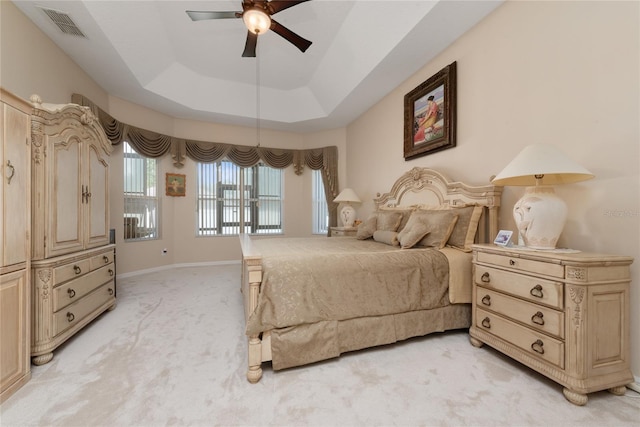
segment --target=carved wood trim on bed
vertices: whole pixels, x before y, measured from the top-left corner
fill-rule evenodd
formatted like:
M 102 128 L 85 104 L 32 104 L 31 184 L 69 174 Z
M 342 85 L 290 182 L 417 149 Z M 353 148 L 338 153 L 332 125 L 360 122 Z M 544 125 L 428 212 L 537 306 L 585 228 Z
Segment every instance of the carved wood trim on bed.
M 457 206 L 471 203 L 481 205 L 485 207 L 478 227 L 477 242 L 488 242 L 498 232 L 498 209 L 503 188 L 491 185 L 481 186 L 472 186 L 459 182 L 452 182 L 439 172 L 425 168 L 415 167 L 401 176 L 393 185 L 388 193 L 378 194 L 374 202 L 377 208 L 385 206 L 390 207 L 411 204 L 421 200 L 420 194 L 430 194 L 426 199 L 432 204 Z M 245 323 L 258 304 L 258 297 L 263 276 L 262 263 L 262 256 L 254 247 L 250 236 L 246 234 L 240 234 L 240 242 L 243 256 L 242 261 L 242 280 L 241 289 L 244 301 Z M 271 360 L 271 337 L 268 332 L 261 335 L 249 335 L 248 340 L 248 364 L 247 379 L 252 383 L 258 382 L 262 375 L 262 362 Z M 438 203 L 433 203 L 434 196 Z

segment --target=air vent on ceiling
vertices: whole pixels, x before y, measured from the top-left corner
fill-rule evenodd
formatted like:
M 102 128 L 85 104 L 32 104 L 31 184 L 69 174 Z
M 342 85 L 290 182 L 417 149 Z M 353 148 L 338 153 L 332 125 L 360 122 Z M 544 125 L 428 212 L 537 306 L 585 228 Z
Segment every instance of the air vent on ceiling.
M 51 9 L 40 7 L 44 12 L 63 33 L 81 37 L 86 38 L 85 34 L 81 31 L 69 15 L 63 12 L 58 11 Z

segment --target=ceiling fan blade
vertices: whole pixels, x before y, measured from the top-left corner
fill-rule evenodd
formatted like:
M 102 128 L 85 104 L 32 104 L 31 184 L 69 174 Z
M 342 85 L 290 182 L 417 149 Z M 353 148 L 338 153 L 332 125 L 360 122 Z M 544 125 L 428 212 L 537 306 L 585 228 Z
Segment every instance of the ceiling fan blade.
M 253 33 L 249 31 L 247 31 L 247 38 L 246 40 L 244 52 L 243 51 L 242 57 L 256 57 L 256 47 L 257 43 L 258 35 Z
M 310 1 L 308 0 L 293 0 L 289 1 L 273 0 L 269 2 L 268 1 L 267 6 L 271 14 L 274 14 L 303 2 Z
M 187 10 L 186 12 L 193 21 L 207 20 L 214 19 L 221 19 L 238 18 L 241 16 L 241 12 L 225 11 L 195 11 Z
M 293 32 L 272 19 L 271 30 L 293 44 L 299 49 L 304 53 L 312 43 Z

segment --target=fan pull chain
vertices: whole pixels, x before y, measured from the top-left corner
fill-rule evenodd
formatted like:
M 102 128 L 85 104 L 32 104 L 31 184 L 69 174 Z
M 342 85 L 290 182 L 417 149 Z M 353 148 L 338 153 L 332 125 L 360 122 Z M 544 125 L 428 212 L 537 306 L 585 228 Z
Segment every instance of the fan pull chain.
M 257 148 L 261 147 L 260 146 L 260 59 L 258 55 L 256 55 L 256 134 Z M 260 35 L 259 34 L 259 30 L 256 30 L 256 36 Z

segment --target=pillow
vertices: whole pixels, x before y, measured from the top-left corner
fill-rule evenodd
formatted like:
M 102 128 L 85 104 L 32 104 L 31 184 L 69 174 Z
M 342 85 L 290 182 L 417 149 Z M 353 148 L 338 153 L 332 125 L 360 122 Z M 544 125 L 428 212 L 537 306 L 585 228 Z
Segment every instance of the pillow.
M 395 212 L 399 212 L 402 216 L 401 221 L 397 229 L 398 232 L 402 231 L 408 222 L 412 212 L 416 209 L 412 207 L 381 207 L 379 211 Z
M 447 245 L 468 252 L 472 251 L 471 246 L 474 242 L 476 233 L 478 228 L 479 221 L 483 211 L 483 206 L 470 205 L 468 206 L 459 208 L 453 207 L 454 212 L 458 213 L 458 220 L 451 235 L 448 240 Z
M 394 211 L 379 211 L 376 213 L 377 221 L 376 230 L 385 231 L 397 231 L 400 224 L 402 220 L 402 213 Z
M 411 223 L 412 219 L 416 222 L 425 224 L 429 233 L 420 240 L 417 244 L 418 246 L 435 247 L 439 249 L 444 247 L 452 232 L 459 216 L 451 210 L 420 210 L 414 212 L 409 222 Z M 405 227 L 408 228 L 409 224 Z
M 474 242 L 480 218 L 483 211 L 483 207 L 478 205 L 471 204 L 467 205 L 453 206 L 448 205 L 438 206 L 419 205 L 417 209 L 431 211 L 448 210 L 452 210 L 458 214 L 459 218 L 446 244 L 447 245 L 461 250 L 465 252 L 471 252 L 471 246 Z
M 373 214 L 358 226 L 356 233 L 356 239 L 363 240 L 371 238 L 376 230 L 377 222 L 377 214 Z
M 423 223 L 417 223 L 410 227 L 405 227 L 398 235 L 398 239 L 401 247 L 404 249 L 412 248 L 430 232 L 428 226 Z
M 399 246 L 399 242 L 397 238 L 398 233 L 394 231 L 390 231 L 376 230 L 373 235 L 373 239 L 378 242 L 383 243 L 394 246 Z

